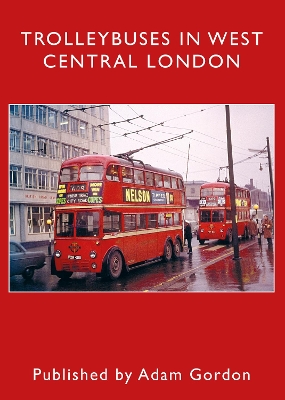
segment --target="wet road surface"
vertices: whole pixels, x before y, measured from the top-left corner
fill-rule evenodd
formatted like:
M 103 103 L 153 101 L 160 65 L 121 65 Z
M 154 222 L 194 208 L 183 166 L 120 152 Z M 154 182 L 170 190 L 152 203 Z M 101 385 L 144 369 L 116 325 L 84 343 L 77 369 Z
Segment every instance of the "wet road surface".
M 71 278 L 66 281 L 50 274 L 50 256 L 46 256 L 47 265 L 40 270 L 36 270 L 32 280 L 26 281 L 20 276 L 14 276 L 9 279 L 9 292 L 16 292 L 149 292 L 234 292 L 238 291 L 253 292 L 274 292 L 274 246 L 269 248 L 266 241 L 263 237 L 261 246 L 256 240 L 239 241 L 239 260 L 233 260 L 234 250 L 232 246 L 227 246 L 216 241 L 212 241 L 200 246 L 195 237 L 192 241 L 193 254 L 181 253 L 180 259 L 166 263 L 158 262 L 147 265 L 134 270 L 114 281 L 104 281 L 92 274 L 74 273 Z M 47 248 L 42 249 L 47 252 Z

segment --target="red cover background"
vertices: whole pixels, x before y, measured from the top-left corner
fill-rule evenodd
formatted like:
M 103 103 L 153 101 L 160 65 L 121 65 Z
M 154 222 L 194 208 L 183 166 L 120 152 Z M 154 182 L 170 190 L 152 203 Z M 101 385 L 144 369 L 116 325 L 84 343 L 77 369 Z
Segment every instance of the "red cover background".
M 2 105 L 2 157 L 6 157 L 5 174 L 6 201 L 2 200 L 3 208 L 9 204 L 8 159 L 8 104 L 32 104 L 191 103 L 268 103 L 276 105 L 276 150 L 274 158 L 275 182 L 275 261 L 276 275 L 275 293 L 51 293 L 8 293 L 8 235 L 3 237 L 1 290 L 2 298 L 2 387 L 16 398 L 28 394 L 30 399 L 37 399 L 41 395 L 70 398 L 103 396 L 107 398 L 123 396 L 128 399 L 144 396 L 166 398 L 193 396 L 228 398 L 277 397 L 276 385 L 282 376 L 282 368 L 277 364 L 284 354 L 284 330 L 281 326 L 284 312 L 284 267 L 278 251 L 279 214 L 278 182 L 282 177 L 282 168 L 278 166 L 282 143 L 281 118 L 284 107 L 284 74 L 281 60 L 284 48 L 282 11 L 276 0 L 266 4 L 266 8 L 258 1 L 232 3 L 223 1 L 215 2 L 200 2 L 182 1 L 173 3 L 158 1 L 131 2 L 34 2 L 15 2 L 7 4 L 1 27 Z M 222 55 L 235 51 L 241 53 L 241 68 L 167 69 L 157 68 L 153 70 L 141 67 L 137 69 L 46 69 L 41 60 L 48 52 L 63 53 L 67 50 L 62 47 L 46 48 L 24 47 L 20 31 L 60 32 L 114 31 L 123 32 L 170 32 L 171 38 L 177 36 L 179 31 L 202 32 L 263 32 L 259 46 L 232 48 L 226 45 L 213 51 Z M 66 368 L 100 372 L 107 368 L 109 373 L 108 382 L 50 382 L 32 381 L 33 367 L 45 370 Z M 106 47 L 105 54 L 133 54 L 141 65 L 146 54 L 184 54 L 189 53 L 214 54 L 210 46 L 183 48 L 174 43 L 168 47 Z M 180 371 L 184 374 L 181 382 L 159 381 L 137 381 L 133 377 L 128 385 L 114 381 L 114 368 L 138 375 L 142 368 L 152 371 Z M 204 371 L 251 371 L 251 382 L 200 381 L 192 382 L 187 375 L 192 368 L 200 368 Z M 8 219 L 5 207 L 2 217 L 8 232 Z M 83 48 L 74 48 L 74 54 L 84 53 Z M 102 49 L 92 48 L 92 53 L 100 53 Z

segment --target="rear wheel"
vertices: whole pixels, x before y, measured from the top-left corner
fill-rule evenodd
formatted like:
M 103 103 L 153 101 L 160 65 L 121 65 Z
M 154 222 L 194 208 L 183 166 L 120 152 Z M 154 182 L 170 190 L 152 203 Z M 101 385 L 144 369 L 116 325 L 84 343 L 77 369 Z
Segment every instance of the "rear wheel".
M 179 240 L 177 238 L 174 242 L 173 247 L 173 256 L 171 256 L 175 259 L 179 258 L 180 257 L 180 253 L 181 249 Z
M 205 240 L 204 239 L 200 239 L 199 242 L 202 246 L 205 242 Z
M 163 259 L 167 262 L 171 260 L 173 251 L 172 250 L 172 245 L 170 241 L 168 240 L 167 240 L 164 247 Z
M 32 279 L 32 278 L 34 274 L 34 268 L 30 267 L 28 267 L 23 271 L 22 275 L 24 279 Z
M 122 272 L 123 268 L 123 262 L 121 254 L 119 251 L 116 250 L 111 253 L 107 259 L 107 261 L 104 266 L 102 277 L 106 279 L 110 279 L 113 280 L 118 279 Z

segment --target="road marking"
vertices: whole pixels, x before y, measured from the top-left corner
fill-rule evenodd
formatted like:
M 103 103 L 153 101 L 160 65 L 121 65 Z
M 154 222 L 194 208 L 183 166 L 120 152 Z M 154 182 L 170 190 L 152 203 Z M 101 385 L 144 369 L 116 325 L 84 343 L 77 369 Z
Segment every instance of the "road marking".
M 193 273 L 201 268 L 205 268 L 229 256 L 234 254 L 234 248 L 232 247 L 227 250 L 221 255 L 214 258 L 209 261 L 203 263 L 189 270 L 175 276 L 161 283 L 154 286 L 150 289 L 147 289 L 143 291 L 146 292 L 159 291 L 159 287 L 167 286 L 167 287 L 171 286 L 171 283 L 177 281 L 182 278 L 188 275 L 192 275 Z M 255 243 L 248 243 L 243 246 L 241 250 L 246 248 L 249 247 Z M 224 246 L 219 246 L 222 247 L 226 247 Z

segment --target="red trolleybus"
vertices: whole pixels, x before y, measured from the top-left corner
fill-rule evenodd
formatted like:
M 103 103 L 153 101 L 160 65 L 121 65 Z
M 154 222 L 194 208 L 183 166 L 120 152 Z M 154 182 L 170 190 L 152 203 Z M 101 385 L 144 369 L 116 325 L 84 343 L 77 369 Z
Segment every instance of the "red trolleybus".
M 230 194 L 230 183 L 218 181 L 214 183 L 206 183 L 201 186 L 200 190 L 199 213 L 199 228 L 197 236 L 200 244 L 204 244 L 205 240 L 216 239 L 224 241 L 228 244 L 232 242 L 232 220 Z M 248 239 L 249 233 L 250 210 L 251 206 L 250 192 L 248 189 L 235 186 L 236 219 L 237 223 L 238 236 Z
M 162 170 L 124 156 L 86 155 L 64 161 L 61 166 L 55 211 L 54 234 L 54 251 L 51 264 L 51 273 L 61 278 L 68 278 L 75 272 L 91 272 L 108 279 L 117 279 L 124 270 L 128 271 L 155 259 L 162 258 L 167 261 L 179 257 L 183 242 L 182 219 L 182 211 L 185 207 L 185 191 L 182 176 L 170 170 Z

